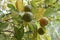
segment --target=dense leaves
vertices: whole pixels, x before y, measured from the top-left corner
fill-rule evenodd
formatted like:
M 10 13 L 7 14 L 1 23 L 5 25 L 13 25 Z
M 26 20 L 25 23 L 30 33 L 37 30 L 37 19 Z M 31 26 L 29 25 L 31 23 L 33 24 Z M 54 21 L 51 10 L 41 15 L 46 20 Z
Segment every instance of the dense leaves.
M 5 1 L 1 0 L 0 1 L 0 40 L 6 40 L 4 39 L 9 40 L 59 40 L 60 39 L 59 35 L 60 37 L 60 31 L 59 33 L 60 28 L 60 24 L 59 26 L 60 22 L 60 1 L 58 0 L 7 0 L 9 1 L 3 0 Z M 6 5 L 5 7 L 3 6 Z M 47 29 L 47 33 L 46 31 Z
M 14 27 L 14 32 L 15 30 L 14 37 L 18 40 L 22 40 L 22 38 L 24 34 L 24 27 L 23 26 L 20 28 Z

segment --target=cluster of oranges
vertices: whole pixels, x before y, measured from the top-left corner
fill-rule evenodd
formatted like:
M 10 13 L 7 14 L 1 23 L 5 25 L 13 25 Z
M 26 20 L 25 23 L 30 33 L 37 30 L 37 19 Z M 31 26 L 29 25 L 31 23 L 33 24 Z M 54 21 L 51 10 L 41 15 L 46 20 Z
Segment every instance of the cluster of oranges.
M 32 9 L 33 8 L 29 5 L 25 5 L 23 10 L 24 10 L 25 13 L 22 17 L 22 19 L 26 22 L 31 22 L 32 20 L 32 15 L 30 13 Z M 42 17 L 41 19 L 40 17 L 39 23 L 41 27 L 41 28 L 38 29 L 37 32 L 42 35 L 45 33 L 44 29 L 45 27 L 48 23 L 48 18 L 44 17 Z
M 41 19 L 40 17 L 39 23 L 41 27 L 42 28 L 40 28 L 36 31 L 41 35 L 43 35 L 45 33 L 44 29 L 45 27 L 48 23 L 48 18 L 44 17 L 42 17 Z M 24 10 L 26 13 L 22 16 L 24 17 L 22 17 L 24 21 L 28 22 L 32 21 L 32 17 L 31 16 L 28 12 L 31 12 L 31 8 L 28 7 L 30 6 L 26 6 L 25 5 Z

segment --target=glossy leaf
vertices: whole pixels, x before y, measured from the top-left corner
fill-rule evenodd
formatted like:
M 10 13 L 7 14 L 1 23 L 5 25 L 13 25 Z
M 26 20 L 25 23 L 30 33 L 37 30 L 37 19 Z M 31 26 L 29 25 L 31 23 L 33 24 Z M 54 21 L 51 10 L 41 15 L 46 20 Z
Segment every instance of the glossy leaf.
M 47 16 L 46 17 L 50 16 L 54 14 L 54 9 L 53 8 L 49 8 L 44 12 L 43 16 Z

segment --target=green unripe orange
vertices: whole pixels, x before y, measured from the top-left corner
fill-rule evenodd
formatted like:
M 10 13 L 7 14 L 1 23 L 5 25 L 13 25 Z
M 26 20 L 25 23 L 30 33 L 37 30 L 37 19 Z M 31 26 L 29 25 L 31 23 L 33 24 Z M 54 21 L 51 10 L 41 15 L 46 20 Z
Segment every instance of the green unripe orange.
M 42 29 L 44 28 L 39 28 L 38 31 L 39 34 L 42 35 L 46 32 Z
M 33 21 L 32 20 L 32 15 L 28 13 L 30 12 L 27 12 L 23 15 L 22 19 L 27 22 Z
M 30 5 L 26 5 L 24 8 L 24 11 L 27 12 L 31 12 L 32 8 Z

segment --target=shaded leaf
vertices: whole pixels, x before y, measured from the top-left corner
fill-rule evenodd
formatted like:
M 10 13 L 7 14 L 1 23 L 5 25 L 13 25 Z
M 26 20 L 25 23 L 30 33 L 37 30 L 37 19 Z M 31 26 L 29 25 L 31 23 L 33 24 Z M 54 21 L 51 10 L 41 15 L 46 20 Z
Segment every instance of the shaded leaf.
M 47 5 L 51 5 L 57 1 L 55 0 L 45 0 L 45 2 Z
M 8 27 L 8 23 L 6 22 L 7 23 L 2 23 L 1 21 L 0 25 L 0 29 L 4 29 L 4 28 Z
M 3 34 L 0 34 L 0 40 L 5 40 L 5 38 Z
M 14 37 L 18 40 L 22 40 L 22 38 L 24 34 L 24 30 L 23 25 L 20 29 L 16 27 L 14 27 L 14 32 L 15 30 Z

